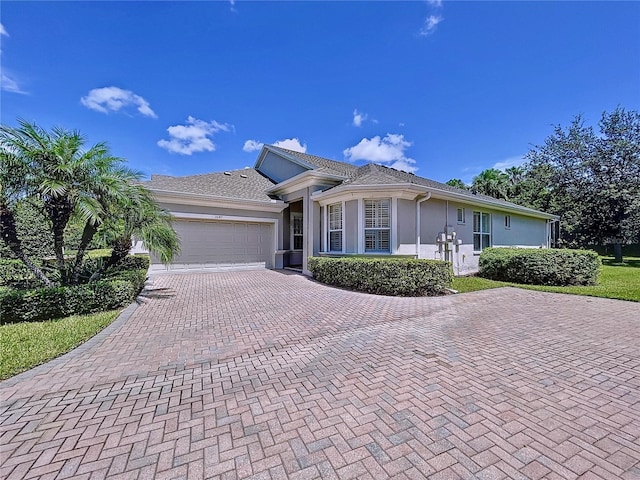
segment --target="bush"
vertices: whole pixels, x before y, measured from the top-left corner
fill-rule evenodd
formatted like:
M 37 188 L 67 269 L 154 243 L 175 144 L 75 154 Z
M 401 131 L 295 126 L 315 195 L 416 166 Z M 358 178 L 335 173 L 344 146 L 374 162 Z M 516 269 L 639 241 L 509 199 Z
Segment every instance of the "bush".
M 19 260 L 6 260 L 2 259 L 0 262 L 0 285 L 13 286 L 17 284 L 23 284 L 34 280 L 34 276 L 25 264 Z
M 585 250 L 555 249 L 499 248 L 487 248 L 481 253 L 479 261 L 479 276 L 494 280 L 524 284 L 566 286 L 573 285 L 595 285 L 600 270 L 601 262 L 596 252 Z
M 0 324 L 13 323 L 23 321 L 34 321 L 47 320 L 64 317 L 75 314 L 85 314 L 111 310 L 123 307 L 132 302 L 143 288 L 149 263 L 149 257 L 126 257 L 131 259 L 108 270 L 104 278 L 96 282 L 72 286 L 26 289 L 18 289 L 12 288 L 0 289 Z
M 311 257 L 307 266 L 317 280 L 323 283 L 358 291 L 382 295 L 407 296 L 437 295 L 443 293 L 445 289 L 450 287 L 453 279 L 453 273 L 450 263 L 444 261 L 400 258 L 382 258 L 348 257 L 331 258 L 327 257 Z

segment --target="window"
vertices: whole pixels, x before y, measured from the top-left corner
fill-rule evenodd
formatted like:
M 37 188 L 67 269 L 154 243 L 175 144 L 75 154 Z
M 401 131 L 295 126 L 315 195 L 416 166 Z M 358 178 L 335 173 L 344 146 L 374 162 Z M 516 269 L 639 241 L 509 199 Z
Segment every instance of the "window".
M 303 228 L 302 213 L 293 212 L 291 216 L 291 224 L 292 240 L 293 250 L 303 250 Z
M 458 208 L 457 211 L 457 223 L 460 224 L 464 224 L 465 222 L 465 209 L 463 208 Z
M 390 199 L 384 199 L 382 200 L 364 200 L 365 225 L 364 236 L 365 252 L 390 252 Z
M 342 229 L 343 227 L 343 216 L 342 203 L 328 205 L 328 251 L 342 251 L 343 233 Z
M 490 214 L 477 211 L 473 211 L 473 233 L 474 251 L 479 251 L 490 246 L 491 242 Z
M 511 225 L 511 219 L 510 215 L 505 215 L 504 220 L 504 225 L 506 229 L 510 229 Z

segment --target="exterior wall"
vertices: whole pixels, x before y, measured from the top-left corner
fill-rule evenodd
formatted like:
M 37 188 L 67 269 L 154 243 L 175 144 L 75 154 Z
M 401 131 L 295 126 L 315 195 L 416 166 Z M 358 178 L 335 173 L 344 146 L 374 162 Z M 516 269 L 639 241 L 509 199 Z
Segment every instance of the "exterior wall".
M 547 236 L 546 223 L 544 220 L 510 214 L 511 220 L 511 228 L 504 228 L 505 212 L 496 212 L 492 217 L 492 244 L 495 246 L 523 246 L 538 247 L 547 245 Z
M 476 206 L 472 204 L 438 199 L 429 199 L 420 203 L 420 237 L 419 258 L 446 260 L 451 261 L 455 275 L 463 275 L 477 272 L 480 253 L 473 250 L 473 212 L 478 211 L 491 214 L 491 246 L 541 247 L 547 244 L 547 233 L 546 220 L 510 213 L 512 227 L 504 228 L 505 212 Z M 391 225 L 392 253 L 396 255 L 416 256 L 416 201 L 399 198 L 392 198 Z M 344 200 L 343 219 L 343 238 L 346 254 L 357 254 L 363 233 L 363 222 L 358 216 L 363 214 L 359 204 L 362 200 Z M 455 241 L 448 248 L 437 242 L 437 237 L 444 232 L 456 234 Z M 322 252 L 326 251 L 326 239 L 321 237 L 324 233 L 323 224 L 319 223 L 320 233 L 317 238 L 318 245 L 322 243 Z M 464 209 L 464 219 L 458 222 L 458 208 Z M 324 208 L 319 213 L 324 220 Z M 457 241 L 462 241 L 458 246 Z
M 432 199 L 422 203 L 421 214 L 421 235 L 420 258 L 446 260 L 444 248 L 435 242 L 436 235 L 444 230 L 448 225 L 448 231 L 456 231 L 456 238 L 462 240 L 462 245 L 454 246 L 451 258 L 455 275 L 463 275 L 477 272 L 480 252 L 474 252 L 473 245 L 473 212 L 478 211 L 491 214 L 491 245 L 499 247 L 515 246 L 524 247 L 537 247 L 546 246 L 546 223 L 545 219 L 539 219 L 511 213 L 511 229 L 505 229 L 504 222 L 505 212 L 451 201 L 447 202 L 443 200 Z M 457 217 L 457 208 L 463 208 L 465 212 L 465 223 L 459 223 Z
M 198 213 L 206 215 L 217 215 L 239 217 L 266 218 L 278 220 L 277 234 L 278 236 L 278 250 L 283 249 L 285 234 L 288 239 L 289 229 L 284 229 L 284 217 L 283 213 L 273 212 L 263 212 L 252 210 L 238 210 L 231 208 L 206 207 L 198 205 L 186 205 L 171 203 L 159 202 L 159 206 L 171 212 L 182 213 Z
M 345 253 L 357 253 L 358 249 L 358 200 L 350 200 L 345 202 L 345 207 L 343 213 L 343 231 L 345 246 Z
M 309 170 L 301 166 L 279 156 L 271 152 L 268 152 L 259 168 L 259 171 L 277 183 L 279 183 L 303 172 Z
M 416 202 L 411 200 L 401 199 L 397 199 L 396 223 L 397 227 L 397 233 L 395 237 L 395 244 L 392 249 L 394 253 L 399 254 L 416 255 Z

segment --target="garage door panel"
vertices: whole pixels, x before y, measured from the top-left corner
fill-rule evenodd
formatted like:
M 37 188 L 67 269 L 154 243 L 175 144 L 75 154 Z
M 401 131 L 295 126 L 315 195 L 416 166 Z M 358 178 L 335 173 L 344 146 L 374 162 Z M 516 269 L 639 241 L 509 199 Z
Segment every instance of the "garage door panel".
M 181 253 L 174 259 L 173 268 L 196 268 L 220 266 L 225 267 L 256 265 L 261 265 L 272 268 L 274 249 L 274 229 L 271 223 L 214 221 L 177 220 L 172 224 L 181 239 Z

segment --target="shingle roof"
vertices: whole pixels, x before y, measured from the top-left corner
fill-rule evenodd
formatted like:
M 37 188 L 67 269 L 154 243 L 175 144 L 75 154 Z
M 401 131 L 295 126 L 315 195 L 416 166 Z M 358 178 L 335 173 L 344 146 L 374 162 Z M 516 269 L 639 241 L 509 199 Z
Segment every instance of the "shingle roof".
M 210 195 L 221 197 L 244 199 L 269 202 L 273 199 L 264 192 L 275 184 L 253 168 L 247 168 L 233 171 L 177 177 L 162 175 L 152 175 L 151 179 L 143 184 L 151 190 L 159 190 Z
M 289 155 L 298 158 L 304 162 L 316 167 L 315 170 L 344 177 L 352 177 L 355 173 L 358 167 L 347 163 L 295 151 L 279 147 L 272 145 L 268 145 L 269 148 Z
M 369 163 L 369 164 L 359 167 L 353 177 L 344 181 L 341 185 L 380 185 L 398 183 L 408 183 L 466 196 L 471 201 L 479 199 L 506 206 L 519 208 L 536 212 L 536 210 L 521 206 L 510 202 L 485 195 L 472 193 L 471 191 L 450 186 L 450 185 L 415 175 L 415 174 L 398 170 L 378 164 Z

